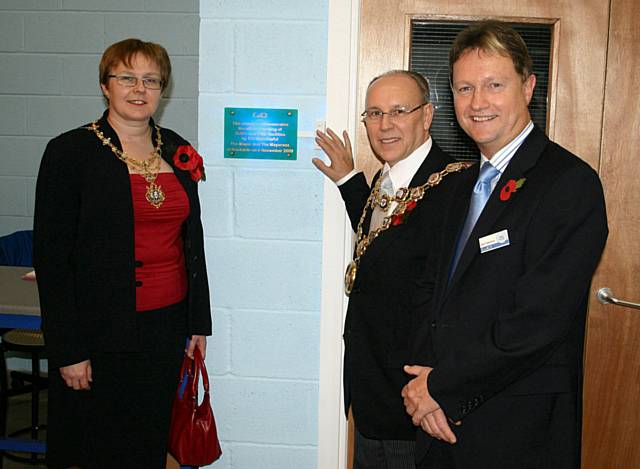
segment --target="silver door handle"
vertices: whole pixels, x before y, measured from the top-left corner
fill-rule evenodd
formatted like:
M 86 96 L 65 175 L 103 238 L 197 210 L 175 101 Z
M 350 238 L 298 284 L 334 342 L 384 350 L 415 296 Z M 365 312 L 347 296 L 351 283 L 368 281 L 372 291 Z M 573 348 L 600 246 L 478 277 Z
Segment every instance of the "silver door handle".
M 640 304 L 632 302 L 621 300 L 615 297 L 613 293 L 609 288 L 604 287 L 599 289 L 596 295 L 598 300 L 603 304 L 611 304 L 633 308 L 640 309 Z

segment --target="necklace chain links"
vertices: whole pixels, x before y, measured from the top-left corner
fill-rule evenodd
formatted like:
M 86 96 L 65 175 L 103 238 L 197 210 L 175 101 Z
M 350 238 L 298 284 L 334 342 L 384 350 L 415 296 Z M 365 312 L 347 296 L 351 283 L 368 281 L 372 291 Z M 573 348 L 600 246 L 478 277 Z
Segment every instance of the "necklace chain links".
M 368 198 L 357 225 L 354 257 L 347 267 L 344 281 L 345 291 L 348 297 L 353 289 L 361 257 L 365 254 L 366 250 L 379 235 L 390 227 L 394 216 L 400 216 L 405 213 L 410 202 L 417 202 L 424 198 L 426 191 L 440 184 L 445 177 L 452 173 L 461 171 L 471 166 L 472 162 L 457 162 L 448 164 L 441 172 L 432 173 L 424 184 L 414 187 L 400 188 L 394 196 L 380 195 L 381 176 L 379 177 Z M 377 206 L 386 212 L 392 201 L 398 203 L 390 215 L 385 217 L 381 226 L 365 235 L 363 227 L 369 207 L 373 209 Z
M 166 196 L 160 185 L 155 182 L 159 172 L 161 164 L 162 144 L 161 132 L 159 127 L 155 125 L 156 137 L 156 145 L 152 153 L 150 158 L 142 161 L 137 160 L 115 146 L 104 134 L 100 129 L 96 119 L 86 129 L 93 131 L 104 146 L 108 146 L 115 155 L 131 169 L 141 171 L 140 175 L 144 178 L 147 183 L 145 197 L 149 204 L 159 209 L 165 200 Z

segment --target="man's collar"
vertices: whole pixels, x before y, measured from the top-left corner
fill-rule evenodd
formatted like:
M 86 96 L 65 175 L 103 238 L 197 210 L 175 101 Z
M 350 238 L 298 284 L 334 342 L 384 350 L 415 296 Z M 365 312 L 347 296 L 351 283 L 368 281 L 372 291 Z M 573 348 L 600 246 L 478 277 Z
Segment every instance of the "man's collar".
M 496 152 L 490 160 L 492 165 L 501 173 L 503 173 L 506 167 L 517 150 L 522 144 L 528 135 L 529 135 L 535 126 L 531 120 L 524 128 L 513 140 Z M 481 153 L 481 159 L 480 164 L 483 165 L 489 160 L 486 156 Z
M 433 144 L 431 136 L 426 141 L 405 158 L 399 161 L 392 167 L 387 163 L 385 163 L 382 169 L 382 175 L 388 171 L 395 191 L 399 188 L 408 186 L 411 180 L 427 157 L 431 150 Z

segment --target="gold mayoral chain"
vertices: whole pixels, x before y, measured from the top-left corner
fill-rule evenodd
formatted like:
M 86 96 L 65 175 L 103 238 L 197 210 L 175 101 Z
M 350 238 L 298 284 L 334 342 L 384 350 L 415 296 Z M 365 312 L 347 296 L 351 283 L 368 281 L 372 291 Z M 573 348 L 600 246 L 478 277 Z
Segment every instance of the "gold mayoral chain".
M 357 226 L 354 258 L 347 266 L 344 283 L 346 295 L 349 296 L 353 289 L 355 282 L 360 260 L 370 245 L 380 234 L 391 226 L 393 216 L 403 216 L 410 202 L 417 202 L 423 198 L 428 190 L 438 185 L 449 174 L 461 171 L 471 166 L 472 162 L 455 162 L 447 165 L 443 171 L 432 173 L 426 183 L 416 187 L 400 188 L 393 197 L 385 194 L 380 195 L 380 188 L 382 177 L 379 177 L 366 202 Z M 364 236 L 363 226 L 369 206 L 373 209 L 377 206 L 385 212 L 393 201 L 398 203 L 392 213 L 384 218 L 381 226 Z
M 117 147 L 112 143 L 110 138 L 105 137 L 103 133 L 99 128 L 96 120 L 86 129 L 92 130 L 104 145 L 109 147 L 114 154 L 130 168 L 134 170 L 141 171 L 141 175 L 149 184 L 145 195 L 147 202 L 156 208 L 160 208 L 166 197 L 160 185 L 155 182 L 159 172 L 161 164 L 162 142 L 160 128 L 155 126 L 157 143 L 151 155 L 147 160 L 139 161 L 131 157 Z

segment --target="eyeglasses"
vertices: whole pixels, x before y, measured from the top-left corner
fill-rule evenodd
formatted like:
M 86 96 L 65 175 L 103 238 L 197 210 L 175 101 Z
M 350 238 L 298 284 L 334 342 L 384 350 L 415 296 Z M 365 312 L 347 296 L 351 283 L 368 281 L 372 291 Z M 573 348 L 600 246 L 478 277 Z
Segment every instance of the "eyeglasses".
M 411 109 L 407 109 L 403 107 L 396 108 L 386 112 L 377 109 L 371 110 L 365 110 L 361 115 L 363 122 L 380 122 L 385 114 L 388 116 L 390 120 L 401 120 L 405 118 L 410 114 L 430 103 L 425 102 Z
M 138 77 L 126 75 L 108 75 L 108 78 L 114 78 L 117 80 L 118 84 L 127 87 L 133 87 L 137 86 L 139 80 L 141 80 L 143 84 L 144 88 L 152 90 L 160 90 L 163 84 L 163 81 L 157 78 L 145 78 L 139 79 Z

